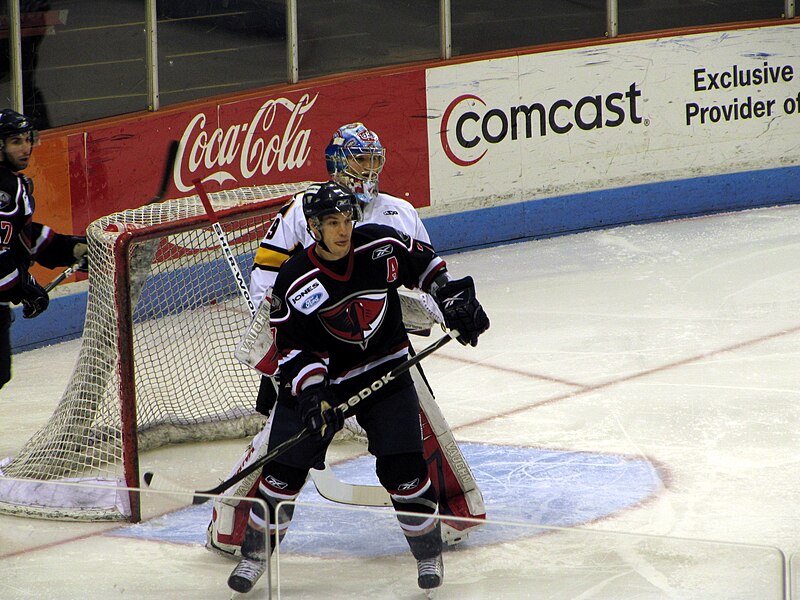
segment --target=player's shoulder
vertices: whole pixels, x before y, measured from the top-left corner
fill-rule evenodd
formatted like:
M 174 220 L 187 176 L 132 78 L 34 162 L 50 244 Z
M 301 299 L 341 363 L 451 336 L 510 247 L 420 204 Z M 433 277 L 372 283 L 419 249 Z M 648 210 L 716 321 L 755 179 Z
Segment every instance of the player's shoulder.
M 353 231 L 353 243 L 356 248 L 362 247 L 378 240 L 382 240 L 395 241 L 403 245 L 407 245 L 410 238 L 405 232 L 389 225 L 377 223 L 364 223 Z
M 389 236 L 396 237 L 400 233 L 392 226 L 380 223 L 369 222 L 365 222 L 353 231 L 353 235 L 354 239 L 363 238 L 373 238 Z
M 302 215 L 302 200 L 305 190 L 294 194 L 284 203 L 278 211 L 278 215 L 285 219 L 290 218 L 295 218 L 299 215 Z
M 22 204 L 16 201 L 18 195 L 19 183 L 20 177 L 15 173 L 3 165 L 0 165 L 0 210 L 4 215 L 13 214 L 21 214 L 25 212 Z
M 387 216 L 392 216 L 392 211 L 401 214 L 416 214 L 416 208 L 408 201 L 393 195 L 382 192 L 381 191 L 373 201 L 375 210 Z
M 18 188 L 20 176 L 1 163 L 0 164 L 0 189 L 15 194 Z
M 308 248 L 291 255 L 282 265 L 278 273 L 275 285 L 277 288 L 281 281 L 285 282 L 290 280 L 315 267 L 308 256 Z

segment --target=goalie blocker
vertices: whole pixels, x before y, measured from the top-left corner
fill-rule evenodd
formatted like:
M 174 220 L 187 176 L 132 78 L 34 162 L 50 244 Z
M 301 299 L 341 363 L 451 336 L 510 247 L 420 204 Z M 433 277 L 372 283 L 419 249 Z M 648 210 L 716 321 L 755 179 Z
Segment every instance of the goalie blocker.
M 450 516 L 485 520 L 485 507 L 482 494 L 449 426 L 439 408 L 419 366 L 411 372 L 420 402 L 420 419 L 422 428 L 424 453 L 430 479 L 437 491 L 440 513 L 443 517 Z M 254 497 L 259 476 L 257 471 L 234 487 L 214 499 L 212 518 L 207 531 L 207 548 L 233 558 L 241 557 L 241 547 L 249 516 L 250 504 L 233 497 Z M 271 418 L 262 431 L 251 441 L 231 476 L 266 453 Z M 480 525 L 473 522 L 448 520 L 442 520 L 442 539 L 449 545 L 455 545 L 467 538 L 470 530 Z M 390 505 L 387 493 L 386 506 Z

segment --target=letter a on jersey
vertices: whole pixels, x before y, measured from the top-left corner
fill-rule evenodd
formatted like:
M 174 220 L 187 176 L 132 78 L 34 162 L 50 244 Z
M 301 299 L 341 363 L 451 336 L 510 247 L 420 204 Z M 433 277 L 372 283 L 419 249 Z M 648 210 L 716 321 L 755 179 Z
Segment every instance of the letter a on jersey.
M 387 282 L 391 283 L 397 280 L 399 270 L 398 263 L 396 257 L 393 256 L 388 258 L 386 262 L 387 266 Z
M 345 342 L 357 344 L 363 348 L 367 346 L 370 338 L 379 328 L 383 321 L 387 311 L 387 301 L 386 292 L 362 293 L 346 298 L 334 306 L 319 313 L 319 317 L 324 327 L 335 337 Z

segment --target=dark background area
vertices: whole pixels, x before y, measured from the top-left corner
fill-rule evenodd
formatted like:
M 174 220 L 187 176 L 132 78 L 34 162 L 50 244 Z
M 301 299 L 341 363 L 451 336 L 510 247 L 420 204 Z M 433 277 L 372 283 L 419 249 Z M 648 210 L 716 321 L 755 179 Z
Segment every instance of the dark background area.
M 147 109 L 144 0 L 22 0 L 23 66 L 25 112 L 43 129 Z M 158 10 L 158 63 L 161 106 L 280 83 L 287 80 L 285 0 L 161 0 Z M 439 2 L 400 0 L 298 0 L 299 71 L 301 80 L 317 76 L 439 58 Z M 551 43 L 604 37 L 606 29 L 606 0 L 451 0 L 453 56 Z M 781 18 L 785 0 L 619 0 L 619 34 L 626 34 L 673 28 L 777 18 Z M 0 91 L 6 106 L 11 106 L 11 85 L 9 77 L 8 16 L 0 22 L 4 45 Z

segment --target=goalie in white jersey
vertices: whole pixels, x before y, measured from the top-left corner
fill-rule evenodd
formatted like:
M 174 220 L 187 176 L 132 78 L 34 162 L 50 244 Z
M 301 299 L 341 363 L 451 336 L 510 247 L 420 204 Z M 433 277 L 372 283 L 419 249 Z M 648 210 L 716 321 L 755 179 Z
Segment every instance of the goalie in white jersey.
M 430 238 L 414 207 L 409 202 L 379 191 L 379 175 L 385 163 L 385 151 L 377 135 L 358 122 L 341 126 L 334 134 L 325 151 L 326 165 L 331 178 L 357 196 L 362 213 L 360 224 L 370 223 L 388 225 L 422 242 L 430 243 Z M 463 455 L 458 447 L 420 368 L 412 372 L 420 403 L 420 415 L 423 427 L 424 451 L 431 479 L 438 494 L 441 514 L 460 517 L 486 518 L 482 495 Z M 314 242 L 308 229 L 302 206 L 303 193 L 299 193 L 281 208 L 256 252 L 250 284 L 250 292 L 253 302 L 262 309 L 263 320 L 268 316 L 269 300 L 279 269 L 288 258 Z M 213 519 L 208 530 L 208 547 L 238 557 L 250 508 L 226 496 L 253 496 L 258 482 L 251 476 L 215 501 Z M 240 359 L 264 374 L 256 405 L 259 412 L 267 416 L 274 406 L 276 395 L 272 378 L 277 364 L 264 343 L 248 344 L 248 353 L 236 352 Z M 428 294 L 403 297 L 403 319 L 408 331 L 424 330 L 443 320 L 435 301 Z M 475 525 L 468 522 L 445 521 L 442 530 L 445 541 L 451 544 L 461 542 Z M 268 434 L 266 429 L 255 438 L 233 471 L 238 471 L 265 451 Z M 262 327 L 262 333 L 268 334 L 268 328 Z M 257 314 L 252 330 L 260 318 Z M 262 339 L 272 340 L 267 334 Z

